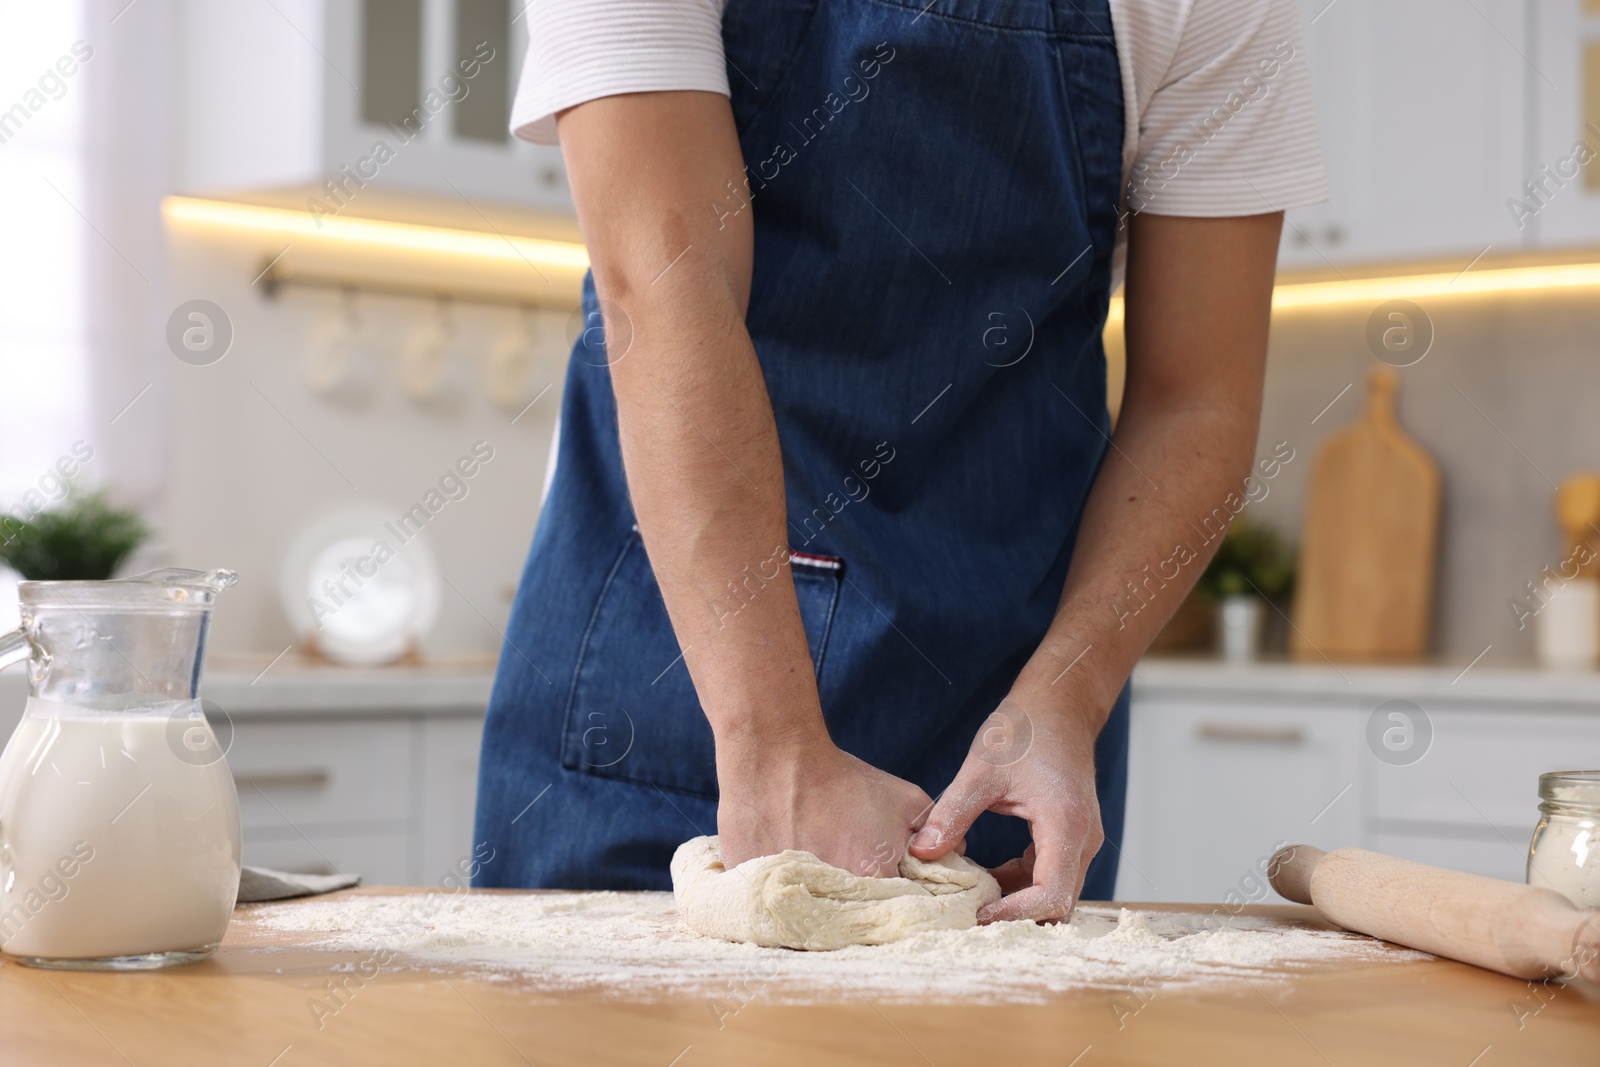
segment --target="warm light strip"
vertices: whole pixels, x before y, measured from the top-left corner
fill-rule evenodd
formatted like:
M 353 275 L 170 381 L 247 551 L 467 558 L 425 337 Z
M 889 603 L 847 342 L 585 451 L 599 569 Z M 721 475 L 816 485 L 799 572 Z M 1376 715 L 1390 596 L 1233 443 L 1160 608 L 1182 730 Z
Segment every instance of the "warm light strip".
M 1272 308 L 1277 311 L 1351 303 L 1369 303 L 1376 305 L 1394 299 L 1418 299 L 1518 292 L 1538 292 L 1600 286 L 1600 262 L 1493 268 L 1465 272 L 1405 275 L 1348 280 L 1278 284 L 1274 291 Z M 1124 314 L 1122 296 L 1113 297 L 1109 319 L 1120 322 Z
M 312 217 L 309 211 L 175 196 L 163 200 L 163 212 L 169 219 L 213 225 L 218 227 L 367 247 L 426 252 L 513 263 L 530 263 L 583 270 L 589 267 L 588 251 L 579 243 L 345 216 Z M 1413 299 L 1600 287 L 1600 262 L 1491 268 L 1454 273 L 1419 274 L 1332 281 L 1280 283 L 1274 290 L 1273 309 L 1278 311 L 1352 303 L 1379 303 L 1395 299 Z M 1123 297 L 1113 296 L 1108 317 L 1115 323 L 1124 317 Z
M 583 270 L 590 266 L 586 250 L 580 243 L 505 235 L 365 218 L 336 216 L 314 219 L 309 212 L 250 204 L 170 196 L 163 200 L 163 212 L 169 220 L 206 224 L 228 229 L 270 233 L 278 237 L 329 241 L 346 245 L 434 253 L 512 263 L 526 263 Z

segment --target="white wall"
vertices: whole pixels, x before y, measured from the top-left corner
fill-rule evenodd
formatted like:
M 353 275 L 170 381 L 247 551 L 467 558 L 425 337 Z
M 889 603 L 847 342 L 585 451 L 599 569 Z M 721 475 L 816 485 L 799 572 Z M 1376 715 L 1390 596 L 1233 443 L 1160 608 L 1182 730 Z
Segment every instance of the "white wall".
M 282 556 L 301 526 L 332 506 L 375 499 L 396 515 L 420 499 L 448 467 L 480 438 L 492 444 L 496 456 L 470 482 L 466 498 L 447 504 L 427 528 L 445 579 L 439 623 L 423 648 L 429 656 L 495 652 L 536 518 L 565 355 L 561 330 L 549 330 L 534 388 L 554 384 L 519 420 L 488 401 L 483 384 L 485 354 L 497 340 L 519 327 L 517 310 L 457 305 L 451 313 L 465 399 L 457 411 L 424 409 L 401 393 L 396 369 L 406 338 L 436 314 L 432 303 L 375 297 L 358 299 L 362 338 L 380 368 L 371 405 L 358 409 L 326 401 L 310 387 L 304 369 L 307 346 L 342 306 L 337 292 L 292 289 L 269 301 L 250 283 L 261 262 L 253 244 L 213 232 L 176 228 L 168 231 L 170 284 L 175 302 L 200 297 L 221 305 L 235 328 L 232 349 L 213 366 L 189 366 L 172 358 L 171 487 L 161 525 L 171 561 L 186 566 L 235 568 L 242 580 L 219 604 L 214 639 L 216 650 L 276 653 L 292 639 L 278 601 L 277 585 Z
M 1435 332 L 1433 347 L 1417 365 L 1399 370 L 1398 420 L 1438 462 L 1444 483 L 1431 652 L 1466 662 L 1493 644 L 1484 662 L 1528 661 L 1534 652 L 1532 624 L 1521 630 L 1507 604 L 1545 567 L 1558 564 L 1567 550 L 1553 511 L 1555 484 L 1578 470 L 1600 470 L 1600 421 L 1595 418 L 1600 372 L 1593 350 L 1600 319 L 1590 291 L 1436 298 L 1419 301 Z M 1298 538 L 1315 450 L 1325 437 L 1359 418 L 1366 376 L 1378 364 L 1365 341 L 1369 304 L 1280 314 L 1274 319 L 1258 454 L 1268 454 L 1276 441 L 1290 441 L 1298 456 L 1272 484 L 1271 494 L 1246 513 Z
M 322 3 L 317 0 L 276 0 L 272 3 L 198 3 L 188 0 L 176 8 L 173 48 L 178 93 L 173 105 L 179 133 L 176 154 L 177 187 L 194 192 L 304 183 L 318 171 L 321 162 L 322 96 L 325 78 L 339 76 L 318 51 L 325 48 Z

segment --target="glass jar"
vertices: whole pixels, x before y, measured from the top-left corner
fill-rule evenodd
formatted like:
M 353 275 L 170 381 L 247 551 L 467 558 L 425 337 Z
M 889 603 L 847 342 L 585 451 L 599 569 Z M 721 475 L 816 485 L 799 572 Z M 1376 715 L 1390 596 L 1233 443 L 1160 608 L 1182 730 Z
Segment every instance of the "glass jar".
M 1551 772 L 1541 775 L 1539 788 L 1541 817 L 1530 844 L 1527 868 L 1527 884 L 1555 890 L 1565 896 L 1581 909 L 1600 910 L 1600 770 Z

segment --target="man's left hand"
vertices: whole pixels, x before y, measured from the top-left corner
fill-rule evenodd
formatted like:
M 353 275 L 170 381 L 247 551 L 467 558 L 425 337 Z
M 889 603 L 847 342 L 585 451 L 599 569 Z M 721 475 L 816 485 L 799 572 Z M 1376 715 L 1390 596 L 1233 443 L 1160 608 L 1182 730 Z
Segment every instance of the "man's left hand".
M 927 820 L 910 845 L 911 854 L 930 861 L 964 846 L 965 833 L 985 809 L 1027 819 L 1034 843 L 1020 856 L 992 870 L 1006 896 L 979 913 L 980 923 L 1016 919 L 1053 920 L 1068 918 L 1076 904 L 1089 864 L 1104 840 L 1096 791 L 1093 729 L 1078 717 L 1056 711 L 1030 713 L 1014 693 L 983 723 L 958 774 L 936 803 Z

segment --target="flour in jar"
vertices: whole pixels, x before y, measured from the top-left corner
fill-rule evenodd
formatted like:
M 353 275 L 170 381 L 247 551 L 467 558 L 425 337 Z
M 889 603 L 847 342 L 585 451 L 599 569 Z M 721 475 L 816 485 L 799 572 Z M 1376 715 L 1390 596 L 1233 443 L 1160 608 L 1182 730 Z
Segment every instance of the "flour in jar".
M 216 744 L 195 701 L 127 712 L 102 712 L 31 698 L 22 720 L 0 757 L 0 949 L 17 956 L 80 959 L 199 949 L 219 943 L 231 915 L 239 877 L 239 816 L 236 790 L 224 758 L 193 758 Z
M 1527 881 L 1530 885 L 1556 890 L 1580 909 L 1600 911 L 1600 771 L 1549 772 L 1540 776 L 1541 817 L 1527 863 Z

